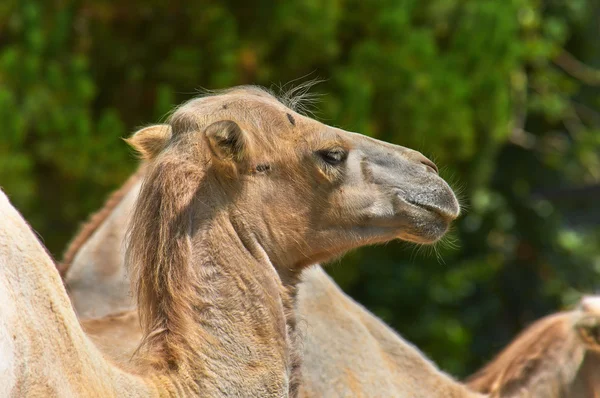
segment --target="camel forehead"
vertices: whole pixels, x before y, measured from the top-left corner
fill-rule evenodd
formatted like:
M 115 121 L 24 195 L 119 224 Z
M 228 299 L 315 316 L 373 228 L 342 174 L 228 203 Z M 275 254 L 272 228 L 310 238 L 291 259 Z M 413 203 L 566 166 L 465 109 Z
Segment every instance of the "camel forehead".
M 293 111 L 287 107 L 278 99 L 272 94 L 260 88 L 252 86 L 243 86 L 241 87 L 236 87 L 226 90 L 209 94 L 189 101 L 179 108 L 173 115 L 174 118 L 183 116 L 196 117 L 207 112 L 226 111 L 231 112 L 220 112 L 235 115 L 235 111 L 255 109 L 263 110 Z
M 301 129 L 305 133 L 313 129 L 317 130 L 326 126 L 313 119 L 300 114 L 286 105 L 274 95 L 258 87 L 252 86 L 243 86 L 230 89 L 191 100 L 181 106 L 172 114 L 171 121 L 175 131 L 186 131 L 207 125 L 216 120 L 231 119 L 235 121 L 243 127 L 256 128 L 260 131 L 282 128 L 303 127 L 295 130 L 299 133 Z

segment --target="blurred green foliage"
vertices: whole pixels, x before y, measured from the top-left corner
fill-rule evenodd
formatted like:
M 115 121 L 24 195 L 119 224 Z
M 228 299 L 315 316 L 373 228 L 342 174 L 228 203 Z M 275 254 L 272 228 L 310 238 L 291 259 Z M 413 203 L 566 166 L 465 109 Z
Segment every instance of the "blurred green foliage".
M 432 249 L 398 243 L 354 252 L 328 268 L 344 289 L 425 351 L 441 367 L 461 377 L 473 371 L 532 320 L 574 302 L 582 292 L 592 292 L 600 282 L 600 192 L 600 73 L 578 61 L 600 66 L 599 28 L 600 6 L 593 0 L 389 0 L 373 1 L 337 0 L 192 2 L 88 0 L 58 1 L 36 0 L 5 0 L 0 6 L 0 117 L 4 125 L 0 137 L 0 183 L 57 258 L 81 221 L 100 206 L 108 192 L 120 185 L 137 164 L 121 138 L 143 124 L 161 121 L 173 106 L 192 97 L 200 87 L 218 88 L 241 84 L 279 85 L 308 75 L 327 79 L 312 91 L 323 94 L 315 115 L 324 122 L 417 149 L 434 158 L 461 193 L 466 212 L 448 239 Z

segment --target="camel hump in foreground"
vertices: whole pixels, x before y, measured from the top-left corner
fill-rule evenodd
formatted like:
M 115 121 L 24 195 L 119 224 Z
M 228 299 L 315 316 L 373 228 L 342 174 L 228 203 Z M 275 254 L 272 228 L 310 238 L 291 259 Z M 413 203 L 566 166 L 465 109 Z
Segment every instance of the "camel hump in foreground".
M 578 307 L 571 311 L 550 315 L 534 323 L 523 332 L 491 362 L 467 380 L 467 385 L 471 388 L 494 397 L 510 398 L 515 397 L 548 398 L 595 398 L 600 396 L 600 296 L 583 297 Z
M 10 203 L 4 192 L 0 191 L 0 357 L 0 396 L 91 396 L 117 396 L 152 395 L 152 390 L 146 387 L 138 377 L 126 374 L 114 368 L 108 368 L 101 354 L 79 329 L 79 325 L 65 293 L 58 273 L 53 263 L 31 229 Z M 114 384 L 119 384 L 123 388 L 115 389 Z M 82 351 L 86 355 L 78 355 Z
M 299 345 L 293 308 L 301 270 L 312 264 L 335 257 L 353 248 L 398 238 L 428 244 L 441 238 L 460 211 L 454 192 L 437 174 L 436 166 L 418 152 L 328 126 L 296 113 L 265 91 L 251 87 L 242 87 L 190 101 L 177 109 L 169 120 L 169 134 L 157 134 L 156 127 L 139 131 L 130 141 L 147 160 L 147 169 L 131 217 L 128 243 L 125 255 L 141 325 L 142 344 L 128 367 L 118 367 L 103 358 L 78 325 L 56 270 L 29 229 L 25 242 L 34 241 L 31 254 L 5 230 L 2 257 L 3 285 L 10 300 L 6 313 L 26 314 L 33 320 L 28 323 L 7 314 L 2 334 L 9 335 L 40 322 L 44 327 L 34 333 L 20 333 L 22 345 L 6 348 L 19 361 L 26 361 L 30 369 L 45 369 L 59 359 L 70 367 L 28 378 L 19 362 L 6 368 L 22 381 L 17 390 L 26 394 L 56 383 L 79 394 L 107 396 L 191 395 L 212 396 L 294 396 L 298 390 L 300 365 L 297 350 Z M 415 390 L 421 377 L 416 375 L 410 390 Z M 12 224 L 0 220 L 0 228 L 12 228 Z M 27 226 L 6 201 L 22 225 Z

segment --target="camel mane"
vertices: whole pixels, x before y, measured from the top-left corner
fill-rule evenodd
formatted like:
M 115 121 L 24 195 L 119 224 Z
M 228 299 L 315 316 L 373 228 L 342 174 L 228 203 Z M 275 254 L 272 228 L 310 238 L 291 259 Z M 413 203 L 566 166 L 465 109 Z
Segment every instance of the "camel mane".
M 179 342 L 189 334 L 194 310 L 190 304 L 193 293 L 194 284 L 192 279 L 194 274 L 190 268 L 191 242 L 190 236 L 192 212 L 191 203 L 198 181 L 202 176 L 200 170 L 175 158 L 150 166 L 135 207 L 129 228 L 129 236 L 126 255 L 126 263 L 132 276 L 133 290 L 138 306 L 144 339 L 140 347 L 145 346 L 159 347 L 164 351 L 160 356 L 165 358 L 165 362 L 171 366 L 179 362 L 184 353 L 181 351 Z

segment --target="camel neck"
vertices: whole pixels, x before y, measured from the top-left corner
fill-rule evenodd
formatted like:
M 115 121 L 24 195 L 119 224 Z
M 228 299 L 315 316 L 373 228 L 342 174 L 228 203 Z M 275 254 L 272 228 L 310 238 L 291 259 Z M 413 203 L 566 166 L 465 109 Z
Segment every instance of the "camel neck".
M 163 341 L 162 349 L 170 351 L 168 356 L 178 358 L 175 370 L 187 372 L 194 389 L 200 393 L 217 389 L 227 395 L 234 395 L 240 391 L 247 391 L 249 396 L 287 396 L 292 382 L 292 372 L 297 367 L 294 354 L 295 336 L 289 334 L 294 328 L 292 301 L 288 288 L 282 284 L 274 266 L 256 241 L 250 235 L 240 233 L 226 217 L 216 217 L 194 229 L 191 239 L 191 253 L 189 265 L 191 286 L 183 289 L 181 295 L 186 297 L 186 303 L 164 313 L 178 312 L 175 319 L 178 325 Z

